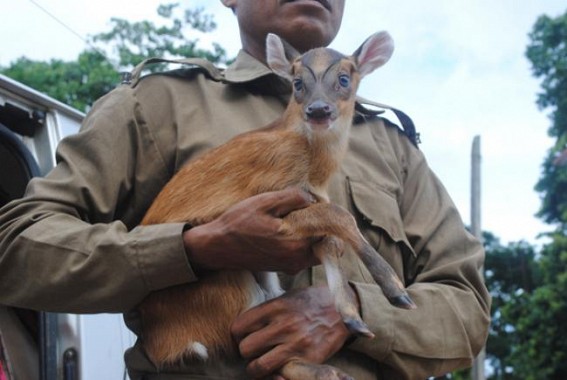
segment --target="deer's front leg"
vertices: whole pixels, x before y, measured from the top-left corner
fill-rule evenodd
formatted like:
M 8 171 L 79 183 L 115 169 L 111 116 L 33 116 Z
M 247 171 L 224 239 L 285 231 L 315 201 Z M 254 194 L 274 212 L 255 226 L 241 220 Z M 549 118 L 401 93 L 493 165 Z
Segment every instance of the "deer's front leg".
M 354 217 L 345 209 L 337 205 L 326 203 L 317 203 L 306 208 L 294 211 L 289 214 L 284 218 L 280 230 L 293 238 L 336 236 L 346 243 L 350 244 L 363 262 L 376 282 L 381 288 L 384 294 L 391 304 L 399 308 L 412 309 L 417 308 L 406 291 L 404 285 L 388 262 L 364 239 L 357 226 Z
M 313 246 L 314 255 L 320 260 L 324 267 L 329 288 L 335 302 L 335 306 L 347 328 L 353 333 L 359 335 L 373 338 L 374 334 L 370 331 L 360 316 L 354 292 L 340 269 L 340 257 L 344 250 L 344 244 L 339 238 L 332 236 L 326 236 L 319 242 Z

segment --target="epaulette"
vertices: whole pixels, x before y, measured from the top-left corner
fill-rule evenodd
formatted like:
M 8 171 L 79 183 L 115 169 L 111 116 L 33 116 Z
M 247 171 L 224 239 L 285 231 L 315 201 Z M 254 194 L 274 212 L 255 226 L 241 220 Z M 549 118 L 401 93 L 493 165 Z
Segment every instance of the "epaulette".
M 398 109 L 385 104 L 376 102 L 357 96 L 355 107 L 356 113 L 362 117 L 375 117 L 385 112 L 384 110 L 388 110 L 394 113 L 400 122 L 401 124 L 401 131 L 409 138 L 413 145 L 417 147 L 420 142 L 420 137 L 411 118 L 404 112 Z M 373 107 L 377 107 L 380 109 L 371 109 L 364 106 L 369 105 Z
M 149 65 L 159 63 L 170 63 L 199 68 L 204 70 L 211 79 L 219 81 L 224 80 L 223 71 L 215 66 L 208 60 L 201 58 L 170 59 L 160 58 L 149 58 L 140 63 L 130 72 L 126 72 L 122 73 L 122 84 L 126 84 L 135 87 L 141 78 L 143 70 Z

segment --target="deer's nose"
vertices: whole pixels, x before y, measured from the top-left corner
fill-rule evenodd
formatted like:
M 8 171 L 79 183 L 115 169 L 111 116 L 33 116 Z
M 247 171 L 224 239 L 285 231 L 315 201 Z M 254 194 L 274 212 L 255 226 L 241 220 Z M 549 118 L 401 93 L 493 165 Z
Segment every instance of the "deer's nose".
M 306 116 L 310 119 L 325 119 L 330 117 L 332 112 L 332 107 L 327 103 L 321 100 L 317 100 L 305 108 Z

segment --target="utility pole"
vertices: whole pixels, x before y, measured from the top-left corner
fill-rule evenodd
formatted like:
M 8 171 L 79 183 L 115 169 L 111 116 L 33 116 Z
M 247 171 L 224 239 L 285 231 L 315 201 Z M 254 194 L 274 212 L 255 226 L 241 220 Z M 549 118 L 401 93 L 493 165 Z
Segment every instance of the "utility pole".
M 481 215 L 481 164 L 480 141 L 480 136 L 476 135 L 473 140 L 471 159 L 471 233 L 482 242 Z M 484 368 L 485 354 L 485 349 L 483 348 L 475 360 L 473 365 L 472 374 L 472 380 L 485 380 Z M 484 273 L 484 267 L 482 267 L 480 272 Z

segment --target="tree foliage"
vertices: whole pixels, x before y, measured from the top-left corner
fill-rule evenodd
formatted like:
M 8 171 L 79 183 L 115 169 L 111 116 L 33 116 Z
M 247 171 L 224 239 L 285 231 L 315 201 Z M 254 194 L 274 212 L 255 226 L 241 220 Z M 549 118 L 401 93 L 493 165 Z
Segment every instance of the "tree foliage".
M 485 278 L 492 297 L 491 317 L 492 321 L 486 348 L 487 359 L 493 371 L 491 379 L 521 380 L 525 379 L 514 371 L 514 363 L 511 357 L 517 344 L 517 320 L 511 310 L 521 309 L 525 299 L 541 284 L 541 275 L 539 269 L 539 264 L 536 260 L 536 248 L 528 243 L 523 241 L 510 243 L 506 245 L 502 245 L 496 236 L 485 232 L 484 237 L 486 253 L 485 270 Z
M 80 110 L 86 110 L 97 99 L 115 87 L 121 80 L 121 72 L 129 71 L 137 64 L 147 58 L 153 57 L 168 58 L 203 57 L 217 64 L 225 64 L 229 61 L 223 48 L 213 42 L 211 49 L 199 48 L 200 37 L 216 28 L 212 16 L 204 13 L 203 9 L 187 9 L 183 11 L 175 4 L 159 5 L 157 12 L 161 21 L 159 25 L 151 21 L 142 21 L 132 22 L 117 18 L 111 19 L 111 27 L 109 31 L 97 34 L 89 38 L 89 47 L 81 53 L 76 60 L 68 62 L 54 59 L 47 62 L 31 60 L 23 57 L 4 68 L 0 67 L 1 73 L 30 86 Z M 154 65 L 149 67 L 149 71 L 163 70 L 165 65 Z
M 92 39 L 94 43 L 100 46 L 110 46 L 110 49 L 106 49 L 107 54 L 117 60 L 116 65 L 121 68 L 128 68 L 150 57 L 170 58 L 181 57 L 203 57 L 215 63 L 227 63 L 226 51 L 217 43 L 212 43 L 212 50 L 199 48 L 199 35 L 213 31 L 216 25 L 211 15 L 205 14 L 203 9 L 186 9 L 182 16 L 178 16 L 178 4 L 159 5 L 157 13 L 162 19 L 169 20 L 169 25 L 163 25 L 159 26 L 150 21 L 129 22 L 123 19 L 111 18 L 112 27 L 110 31 L 95 35 Z M 155 65 L 149 71 L 163 70 L 163 66 Z M 191 32 L 186 33 L 187 28 Z
M 559 163 L 557 159 L 567 148 L 567 13 L 555 18 L 544 16 L 538 18 L 529 36 L 530 42 L 525 53 L 531 63 L 534 76 L 541 79 L 541 86 L 542 92 L 538 94 L 537 103 L 541 109 L 550 110 L 550 117 L 551 123 L 547 133 L 555 139 L 555 144 L 549 150 L 548 155 L 543 165 L 543 172 L 536 187 L 543 197 L 539 216 L 548 223 L 555 224 L 565 232 L 565 223 L 567 219 L 567 165 Z
M 508 319 L 515 322 L 514 339 L 509 359 L 517 379 L 536 380 L 558 380 L 567 378 L 567 326 L 564 321 L 567 314 L 567 301 L 565 296 L 567 289 L 567 238 L 562 234 L 555 234 L 552 242 L 544 247 L 539 264 L 542 276 L 542 284 L 531 293 L 523 294 L 511 303 L 504 306 L 503 312 Z
M 518 343 L 518 319 L 514 313 L 518 310 L 523 310 L 526 298 L 540 286 L 542 281 L 536 247 L 524 241 L 508 243 L 504 246 L 495 235 L 489 232 L 483 232 L 484 247 L 486 252 L 485 269 L 485 280 L 492 297 L 491 318 L 491 324 L 486 349 L 486 359 L 491 370 L 486 379 L 491 380 L 525 380 L 524 376 L 516 370 L 515 354 Z M 451 373 L 436 379 L 469 380 L 473 377 L 470 368 Z
M 80 110 L 86 110 L 95 100 L 115 87 L 119 80 L 119 75 L 113 67 L 104 57 L 94 50 L 86 50 L 80 54 L 76 61 L 67 62 L 54 59 L 48 62 L 34 61 L 23 57 L 18 59 L 7 68 L 0 71 L 4 74 L 52 97 Z

